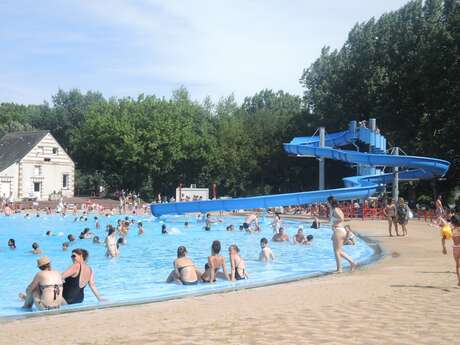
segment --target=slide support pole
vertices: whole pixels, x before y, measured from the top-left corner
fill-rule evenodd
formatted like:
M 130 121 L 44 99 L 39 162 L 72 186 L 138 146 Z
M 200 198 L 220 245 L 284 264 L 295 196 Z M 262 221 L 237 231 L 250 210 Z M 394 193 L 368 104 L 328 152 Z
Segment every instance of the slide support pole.
M 324 190 L 325 188 L 325 158 L 319 158 L 319 190 Z M 325 127 L 320 127 L 319 130 L 319 137 L 320 141 L 319 142 L 319 147 L 324 149 L 325 145 Z

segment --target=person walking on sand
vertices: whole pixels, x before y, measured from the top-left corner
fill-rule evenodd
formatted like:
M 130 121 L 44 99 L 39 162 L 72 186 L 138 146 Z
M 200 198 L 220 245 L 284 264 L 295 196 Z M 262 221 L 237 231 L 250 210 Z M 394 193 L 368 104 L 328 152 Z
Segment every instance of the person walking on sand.
M 451 238 L 453 242 L 453 257 L 456 265 L 457 285 L 460 286 L 460 216 L 455 215 L 451 219 L 452 228 L 451 231 L 451 235 L 445 235 L 444 234 L 442 243 L 443 247 L 443 254 L 447 254 L 447 250 L 445 246 L 445 241 L 444 236 L 447 239 Z
M 399 236 L 398 228 L 397 215 L 396 217 L 397 212 L 396 207 L 394 200 L 391 199 L 384 209 L 383 212 L 388 222 L 388 226 L 389 236 L 393 238 L 392 232 L 392 228 L 394 224 L 395 231 L 397 236 Z
M 407 236 L 408 234 L 407 230 L 407 226 L 410 216 L 411 211 L 409 207 L 405 202 L 404 198 L 400 197 L 398 201 L 397 210 L 397 220 L 399 224 L 402 228 L 402 232 L 403 232 L 402 236 Z
M 445 213 L 445 210 L 442 203 L 442 196 L 440 195 L 439 194 L 435 202 L 435 210 L 436 220 L 439 222 L 442 216 L 443 217 Z
M 332 238 L 333 247 L 336 263 L 338 273 L 341 273 L 342 271 L 341 259 L 343 258 L 350 263 L 351 272 L 356 269 L 357 265 L 350 256 L 347 255 L 342 249 L 347 237 L 347 232 L 343 224 L 344 220 L 344 215 L 342 211 L 339 206 L 338 202 L 335 198 L 331 196 L 327 200 L 330 210 L 330 221 L 332 228 L 333 233 Z

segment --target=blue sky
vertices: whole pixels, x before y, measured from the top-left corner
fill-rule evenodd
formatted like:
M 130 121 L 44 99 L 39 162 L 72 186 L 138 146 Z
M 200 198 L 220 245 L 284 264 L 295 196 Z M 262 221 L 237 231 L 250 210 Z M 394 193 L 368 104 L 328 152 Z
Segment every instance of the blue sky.
M 169 97 L 172 90 L 182 85 L 188 88 L 193 99 L 201 100 L 208 95 L 215 101 L 234 93 L 238 101 L 265 88 L 283 90 L 299 95 L 303 92 L 298 82 L 303 69 L 309 66 L 319 55 L 321 48 L 326 45 L 338 49 L 346 39 L 347 34 L 354 24 L 403 6 L 407 0 L 358 0 L 300 1 L 242 0 L 176 1 L 134 0 L 130 1 L 112 0 L 58 0 L 0 0 L 0 102 L 39 103 L 50 98 L 59 89 L 99 90 L 107 97 L 136 96 L 141 93 Z

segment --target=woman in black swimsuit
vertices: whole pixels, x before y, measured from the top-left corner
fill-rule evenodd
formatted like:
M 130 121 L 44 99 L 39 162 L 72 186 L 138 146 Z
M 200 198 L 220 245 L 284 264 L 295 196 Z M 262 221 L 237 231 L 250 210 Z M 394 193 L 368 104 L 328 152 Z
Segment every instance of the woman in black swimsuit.
M 84 249 L 78 248 L 73 250 L 71 257 L 74 264 L 66 270 L 62 275 L 64 281 L 63 288 L 63 296 L 68 305 L 69 304 L 82 303 L 84 299 L 84 290 L 87 284 L 89 285 L 92 291 L 100 303 L 103 299 L 101 298 L 94 282 L 94 275 L 92 270 L 86 263 L 89 253 Z
M 188 285 L 196 285 L 198 282 L 198 277 L 200 277 L 201 273 L 196 267 L 192 260 L 186 256 L 187 252 L 186 248 L 183 246 L 179 246 L 177 250 L 177 259 L 175 259 L 173 265 L 174 269 L 169 275 L 166 281 L 167 283 L 176 282 L 177 284 Z
M 242 280 L 247 278 L 247 275 L 246 268 L 244 260 L 240 257 L 239 253 L 239 249 L 237 245 L 231 245 L 229 248 L 229 256 L 231 269 L 230 280 L 234 281 L 237 280 Z

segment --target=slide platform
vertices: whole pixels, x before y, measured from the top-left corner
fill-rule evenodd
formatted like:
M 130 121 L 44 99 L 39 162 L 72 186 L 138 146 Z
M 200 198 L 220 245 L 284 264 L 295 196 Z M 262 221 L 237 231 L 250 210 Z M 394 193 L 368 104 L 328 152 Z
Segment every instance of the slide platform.
M 301 157 L 311 157 L 331 159 L 359 165 L 359 172 L 357 176 L 347 177 L 343 179 L 345 187 L 343 188 L 304 192 L 246 197 L 241 198 L 152 204 L 151 209 L 153 216 L 160 216 L 166 214 L 181 214 L 193 212 L 228 211 L 246 209 L 301 205 L 319 202 L 325 202 L 329 196 L 333 196 L 340 200 L 346 200 L 366 198 L 374 195 L 393 182 L 395 177 L 395 173 L 383 173 L 383 167 L 399 167 L 399 181 L 406 181 L 428 179 L 443 177 L 448 171 L 450 163 L 444 160 L 433 158 L 413 156 L 391 155 L 387 154 L 385 137 L 377 131 L 364 127 L 358 127 L 356 122 L 352 120 L 347 131 L 328 134 L 325 138 L 325 147 L 320 147 L 319 136 L 293 138 L 291 142 L 284 145 L 284 149 L 289 155 Z M 340 147 L 357 143 L 361 142 L 369 145 L 369 153 L 340 149 Z

